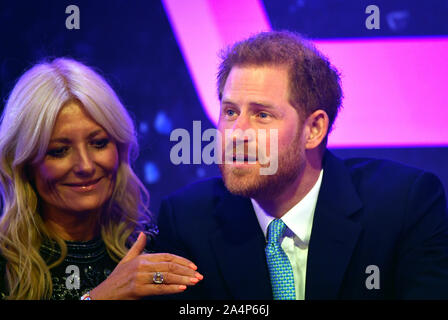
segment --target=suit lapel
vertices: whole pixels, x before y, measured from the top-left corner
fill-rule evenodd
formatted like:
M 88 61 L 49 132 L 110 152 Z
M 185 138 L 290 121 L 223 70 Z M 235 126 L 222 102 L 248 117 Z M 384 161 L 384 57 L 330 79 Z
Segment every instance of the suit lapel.
M 210 236 L 212 245 L 215 251 L 215 255 L 219 265 L 221 272 L 233 299 L 272 299 L 271 289 L 264 251 L 265 239 L 261 229 L 259 225 L 250 200 L 245 198 L 234 196 L 225 191 L 218 204 L 215 217 L 217 221 L 217 228 Z
M 306 278 L 306 299 L 336 299 L 347 267 L 361 231 L 361 225 L 351 219 L 352 215 L 361 208 L 362 204 L 355 190 L 348 171 L 343 162 L 327 151 L 324 163 L 324 174 L 314 216 L 308 254 Z

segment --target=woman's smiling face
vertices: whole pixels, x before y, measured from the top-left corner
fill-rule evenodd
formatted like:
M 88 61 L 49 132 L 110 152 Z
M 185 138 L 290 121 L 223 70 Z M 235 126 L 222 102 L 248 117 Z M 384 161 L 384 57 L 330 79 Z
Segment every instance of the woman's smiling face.
M 58 114 L 47 151 L 43 160 L 33 166 L 35 186 L 39 195 L 43 202 L 42 206 L 44 214 L 49 213 L 74 214 L 84 212 L 90 212 L 97 213 L 112 195 L 119 162 L 118 152 L 116 143 L 102 127 L 92 119 L 79 102 L 74 101 L 66 104 Z

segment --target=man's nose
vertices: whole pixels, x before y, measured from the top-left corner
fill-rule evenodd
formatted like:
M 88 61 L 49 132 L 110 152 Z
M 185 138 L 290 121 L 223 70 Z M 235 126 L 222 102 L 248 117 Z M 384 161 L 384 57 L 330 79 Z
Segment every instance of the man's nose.
M 238 118 L 237 118 L 232 127 L 232 133 L 231 137 L 233 141 L 240 142 L 248 142 L 252 141 L 255 137 L 255 129 L 253 128 L 252 127 L 249 116 L 241 114 Z

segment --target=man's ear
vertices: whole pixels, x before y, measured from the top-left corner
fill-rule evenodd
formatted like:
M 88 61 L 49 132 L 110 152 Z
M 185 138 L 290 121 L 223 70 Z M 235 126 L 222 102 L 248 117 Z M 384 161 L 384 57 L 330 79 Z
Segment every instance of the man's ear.
M 329 118 L 327 114 L 324 110 L 319 109 L 315 111 L 310 115 L 309 115 L 304 124 L 305 126 L 305 134 L 306 132 L 305 140 L 306 138 L 305 145 L 305 149 L 315 149 L 320 145 L 327 135 L 329 126 Z

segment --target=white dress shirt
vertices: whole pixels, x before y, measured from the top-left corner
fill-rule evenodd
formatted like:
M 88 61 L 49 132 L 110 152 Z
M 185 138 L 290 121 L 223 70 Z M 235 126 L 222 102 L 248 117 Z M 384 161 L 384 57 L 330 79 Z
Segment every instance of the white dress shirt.
M 305 296 L 305 287 L 308 247 L 312 226 L 315 209 L 322 180 L 323 172 L 322 168 L 318 179 L 315 184 L 305 197 L 291 209 L 281 218 L 287 227 L 282 239 L 280 240 L 282 249 L 284 250 L 291 264 L 293 272 L 294 278 L 296 297 L 297 300 L 304 300 Z M 263 231 L 266 238 L 269 224 L 274 218 L 264 211 L 254 199 L 251 199 L 254 210 L 261 228 Z

